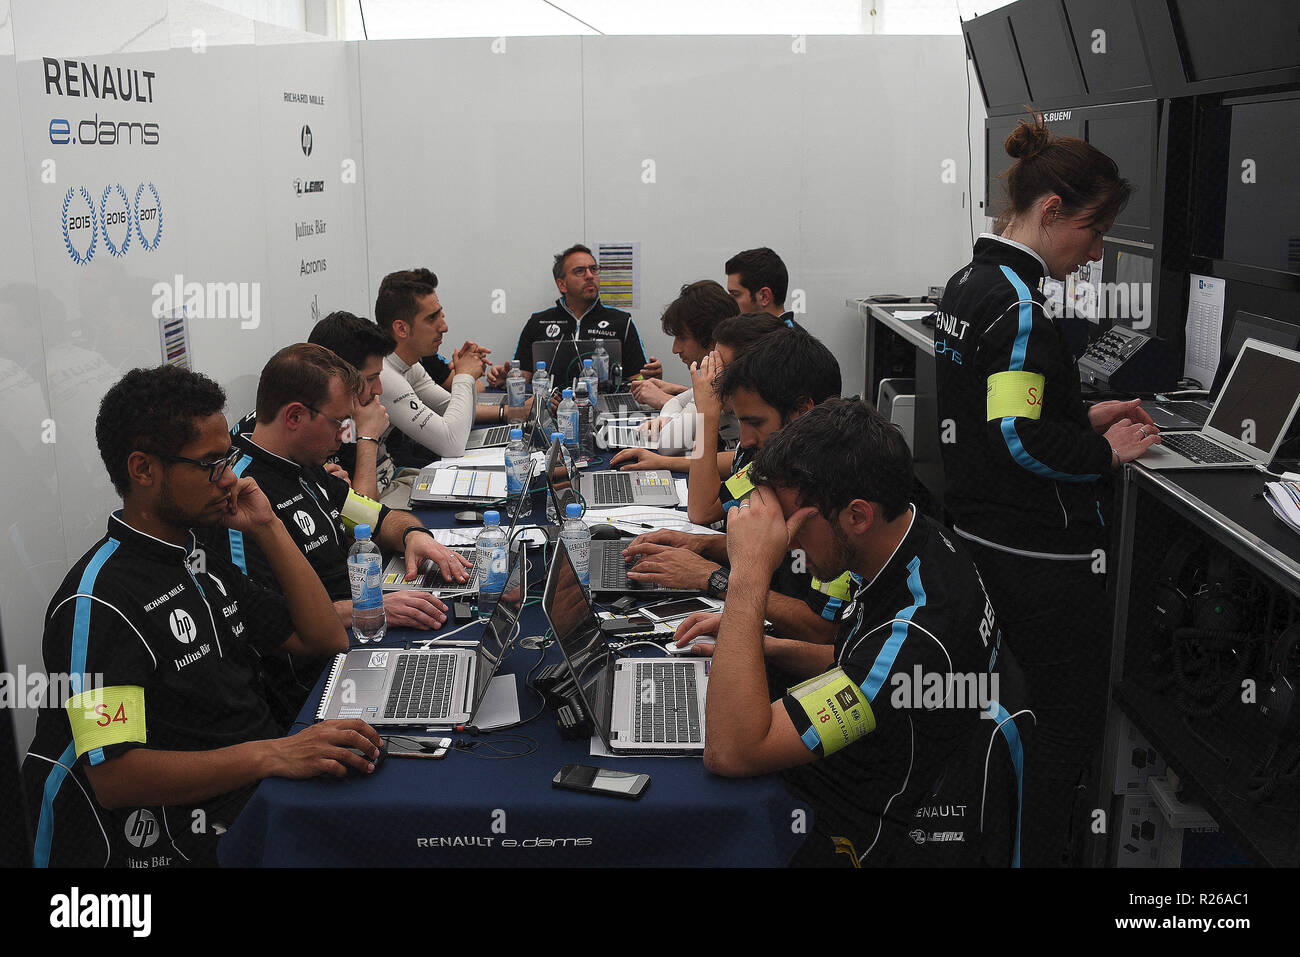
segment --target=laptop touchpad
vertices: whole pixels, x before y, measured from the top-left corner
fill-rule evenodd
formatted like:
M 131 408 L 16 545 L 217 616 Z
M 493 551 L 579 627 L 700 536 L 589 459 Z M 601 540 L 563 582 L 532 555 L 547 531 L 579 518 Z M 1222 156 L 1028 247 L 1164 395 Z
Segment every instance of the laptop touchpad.
M 346 680 L 354 681 L 355 690 L 360 692 L 378 690 L 382 687 L 387 673 L 385 669 L 349 669 L 345 676 Z

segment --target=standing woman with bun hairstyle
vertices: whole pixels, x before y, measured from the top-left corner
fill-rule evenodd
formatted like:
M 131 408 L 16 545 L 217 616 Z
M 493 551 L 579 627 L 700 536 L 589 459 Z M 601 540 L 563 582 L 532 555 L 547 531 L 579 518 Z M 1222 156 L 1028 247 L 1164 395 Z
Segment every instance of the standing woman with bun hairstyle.
M 1076 362 L 1039 286 L 1046 277 L 1062 280 L 1081 265 L 1102 256 L 1102 238 L 1133 191 L 1113 160 L 1079 138 L 1052 136 L 1040 123 L 1022 122 L 1004 143 L 1016 163 L 1004 174 L 1009 200 L 999 235 L 981 234 L 974 247 L 973 260 L 948 280 L 935 330 L 940 436 L 946 483 L 944 505 L 985 583 L 998 623 L 1024 672 L 1037 723 L 1026 761 L 1021 860 L 1028 866 L 1078 865 L 1095 806 L 1094 766 L 1101 751 L 1112 630 L 1101 555 L 1107 537 L 1098 494 L 1098 481 L 1160 440 L 1156 429 L 1137 402 L 1083 402 Z

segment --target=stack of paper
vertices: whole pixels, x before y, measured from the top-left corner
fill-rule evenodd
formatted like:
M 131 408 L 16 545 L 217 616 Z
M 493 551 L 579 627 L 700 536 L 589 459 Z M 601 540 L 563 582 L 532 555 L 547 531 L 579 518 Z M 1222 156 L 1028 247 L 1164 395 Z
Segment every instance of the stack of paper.
M 1275 513 L 1279 518 L 1294 530 L 1300 531 L 1300 483 L 1288 481 L 1266 483 L 1265 497 Z
M 684 512 L 666 508 L 633 505 L 598 510 L 589 509 L 582 518 L 588 526 L 608 523 L 629 532 L 640 534 L 659 529 L 671 529 L 694 534 L 718 534 L 714 530 L 691 523 Z

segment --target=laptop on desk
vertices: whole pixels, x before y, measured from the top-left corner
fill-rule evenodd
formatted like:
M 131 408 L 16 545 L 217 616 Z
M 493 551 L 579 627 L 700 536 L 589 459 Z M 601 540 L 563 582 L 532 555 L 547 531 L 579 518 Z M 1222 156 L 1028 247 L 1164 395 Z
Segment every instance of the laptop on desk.
M 441 598 L 477 594 L 479 587 L 478 570 L 476 562 L 476 545 L 472 543 L 449 545 L 450 550 L 468 560 L 472 567 L 469 578 L 463 583 L 445 578 L 436 564 L 428 558 L 418 567 L 416 579 L 406 581 L 406 561 L 404 554 L 396 554 L 391 557 L 381 576 L 381 589 L 386 592 L 393 591 L 413 590 L 431 593 Z M 506 536 L 507 543 L 511 541 L 516 527 L 523 512 L 531 509 L 531 497 L 526 493 L 515 502 Z M 536 463 L 530 460 L 528 473 L 523 487 L 528 487 L 536 470 Z
M 1161 431 L 1161 444 L 1150 446 L 1135 462 L 1149 469 L 1212 469 L 1265 467 L 1274 457 L 1300 404 L 1300 352 L 1248 339 L 1243 345 L 1204 426 L 1195 431 Z
M 702 754 L 704 747 L 707 676 L 704 661 L 697 658 L 616 658 L 599 627 L 599 622 L 564 548 L 558 548 L 552 561 L 541 606 L 575 679 L 580 699 L 609 752 L 618 755 Z
M 1300 327 L 1239 309 L 1234 315 L 1226 344 L 1222 352 L 1213 382 L 1210 386 L 1207 397 L 1194 399 L 1163 399 L 1143 400 L 1142 406 L 1156 426 L 1164 430 L 1197 430 L 1203 427 L 1244 342 L 1249 339 L 1294 350 L 1300 343 Z
M 626 576 L 629 566 L 622 554 L 628 540 L 592 538 L 589 547 L 589 581 L 593 593 L 697 594 L 697 590 L 673 588 L 652 582 L 631 580 Z M 570 474 L 563 448 L 557 443 L 553 443 L 546 470 L 547 493 L 557 515 L 563 516 L 565 505 L 577 500 L 569 480 Z
M 527 560 L 522 549 L 511 554 L 505 587 L 475 648 L 414 649 L 360 648 L 336 656 L 316 716 L 317 720 L 359 718 L 378 728 L 448 726 L 472 722 L 502 661 L 509 653 L 519 630 L 518 620 L 525 598 Z
M 532 346 L 533 367 L 539 361 L 545 361 L 556 388 L 568 387 L 577 379 L 582 367 L 582 359 L 591 358 L 597 345 L 603 346 L 609 357 L 610 370 L 622 363 L 622 341 L 616 338 L 580 339 L 565 338 L 558 340 L 535 341 Z M 602 381 L 602 387 L 608 387 L 609 379 Z

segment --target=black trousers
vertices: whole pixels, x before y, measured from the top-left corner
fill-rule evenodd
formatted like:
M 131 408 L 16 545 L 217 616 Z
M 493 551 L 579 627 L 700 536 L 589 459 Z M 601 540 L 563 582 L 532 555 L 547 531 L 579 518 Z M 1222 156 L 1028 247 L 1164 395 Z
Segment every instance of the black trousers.
M 1113 618 L 1104 574 L 1094 573 L 1092 561 L 1056 561 L 1013 555 L 963 539 L 963 544 L 979 569 L 1004 637 L 1024 672 L 1030 704 L 1037 718 L 1025 759 L 1022 834 L 1022 866 L 1032 867 L 1077 866 L 1084 863 L 1083 853 L 1092 847 L 1094 811 L 1099 808 L 1098 768 L 1103 745 Z

